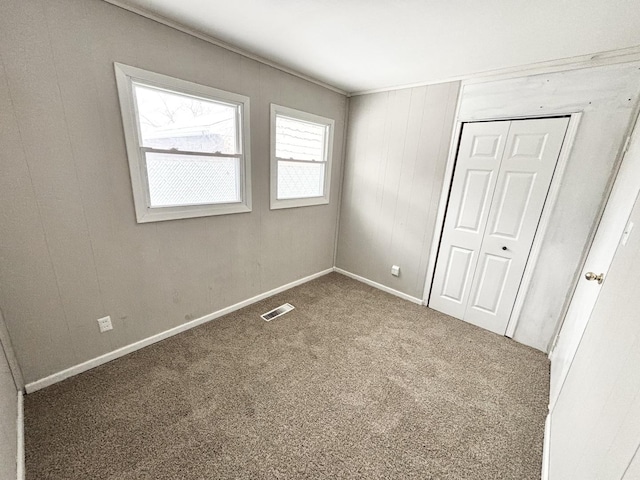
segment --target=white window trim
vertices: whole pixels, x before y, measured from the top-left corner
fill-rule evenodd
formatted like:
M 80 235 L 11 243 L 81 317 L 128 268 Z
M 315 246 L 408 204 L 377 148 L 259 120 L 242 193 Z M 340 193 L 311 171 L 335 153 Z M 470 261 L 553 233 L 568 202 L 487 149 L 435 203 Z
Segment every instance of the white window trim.
M 333 119 L 328 118 L 306 112 L 282 106 L 272 103 L 270 110 L 270 124 L 271 128 L 270 135 L 270 209 L 281 209 L 308 206 L 328 204 L 330 199 L 332 156 L 335 123 Z M 323 196 L 287 199 L 277 199 L 278 158 L 276 156 L 276 114 L 327 126 L 327 134 L 325 138 L 325 166 L 324 189 Z
M 142 223 L 208 216 L 251 212 L 251 173 L 250 150 L 250 102 L 248 97 L 202 85 L 118 63 L 114 63 L 115 72 L 124 130 L 137 222 Z M 214 204 L 151 208 L 149 204 L 149 189 L 142 151 L 132 84 L 133 80 L 146 84 L 221 102 L 237 104 L 240 108 L 238 131 L 240 136 L 240 198 L 240 202 Z

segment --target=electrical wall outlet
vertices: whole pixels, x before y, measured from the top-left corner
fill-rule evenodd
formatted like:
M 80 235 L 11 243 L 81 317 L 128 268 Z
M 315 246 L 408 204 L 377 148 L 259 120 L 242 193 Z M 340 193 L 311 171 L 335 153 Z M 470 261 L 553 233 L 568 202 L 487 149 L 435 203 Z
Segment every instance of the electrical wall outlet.
M 396 265 L 393 265 L 391 269 L 391 274 L 394 276 L 398 277 L 400 272 L 400 267 Z
M 100 329 L 100 333 L 104 333 L 105 332 L 113 329 L 110 316 L 106 316 L 97 320 Z

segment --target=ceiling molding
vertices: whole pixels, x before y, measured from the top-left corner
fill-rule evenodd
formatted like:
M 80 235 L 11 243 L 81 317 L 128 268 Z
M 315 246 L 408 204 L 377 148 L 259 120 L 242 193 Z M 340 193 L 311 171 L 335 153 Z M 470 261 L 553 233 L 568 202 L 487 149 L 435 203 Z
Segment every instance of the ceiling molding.
M 198 30 L 144 9 L 129 5 L 126 1 L 118 0 L 102 0 L 107 3 L 154 21 L 230 51 L 261 63 L 320 86 L 345 96 L 349 96 L 348 92 L 329 84 L 306 75 L 250 52 L 231 45 Z
M 513 78 L 523 76 L 586 68 L 604 65 L 640 61 L 640 45 L 631 47 L 535 63 L 443 78 L 438 80 L 397 85 L 382 88 L 352 92 L 348 92 L 332 85 L 301 73 L 295 70 L 220 40 L 201 31 L 147 10 L 128 4 L 126 0 L 102 0 L 110 4 L 159 23 L 240 55 L 348 97 L 364 95 L 445 83 L 456 81 L 461 81 L 465 84 L 479 83 Z
M 631 47 L 572 57 L 505 68 L 464 75 L 450 77 L 434 81 L 413 83 L 350 93 L 349 97 L 432 85 L 457 81 L 461 81 L 465 84 L 481 83 L 518 77 L 569 70 L 574 70 L 612 64 L 625 63 L 640 61 L 640 45 Z

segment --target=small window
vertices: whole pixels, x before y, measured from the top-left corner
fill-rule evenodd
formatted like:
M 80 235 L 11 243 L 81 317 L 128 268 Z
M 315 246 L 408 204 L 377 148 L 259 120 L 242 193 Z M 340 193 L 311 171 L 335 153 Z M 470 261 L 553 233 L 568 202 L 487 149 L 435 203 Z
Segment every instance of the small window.
M 249 99 L 246 97 L 116 63 L 115 68 L 123 120 L 137 219 L 139 223 L 251 211 L 250 167 L 248 137 Z
M 271 109 L 271 208 L 276 209 L 324 204 L 329 203 L 329 194 L 334 121 L 320 116 L 272 104 Z

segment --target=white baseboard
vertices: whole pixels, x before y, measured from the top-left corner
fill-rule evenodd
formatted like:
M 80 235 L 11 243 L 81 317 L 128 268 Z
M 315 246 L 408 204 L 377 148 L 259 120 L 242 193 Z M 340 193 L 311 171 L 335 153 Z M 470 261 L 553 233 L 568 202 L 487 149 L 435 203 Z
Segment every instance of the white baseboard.
M 423 305 L 423 300 L 404 293 L 381 284 L 337 267 L 334 267 L 334 270 L 339 273 L 359 281 L 373 287 L 401 298 L 420 305 Z
M 26 384 L 25 388 L 27 393 L 31 393 L 86 371 L 140 349 L 225 315 L 289 289 L 330 273 L 334 271 L 334 268 L 330 268 L 289 283 L 230 306 L 144 339 L 82 363 L 35 381 Z
M 25 461 L 24 438 L 24 418 L 23 395 L 22 389 L 17 392 L 17 405 L 18 409 L 17 420 L 17 443 L 16 464 L 17 472 L 16 476 L 17 480 L 25 480 Z
M 541 475 L 541 480 L 548 480 L 549 476 L 550 452 L 550 440 L 551 418 L 550 412 L 547 417 L 545 422 L 545 426 L 543 448 L 542 468 Z

